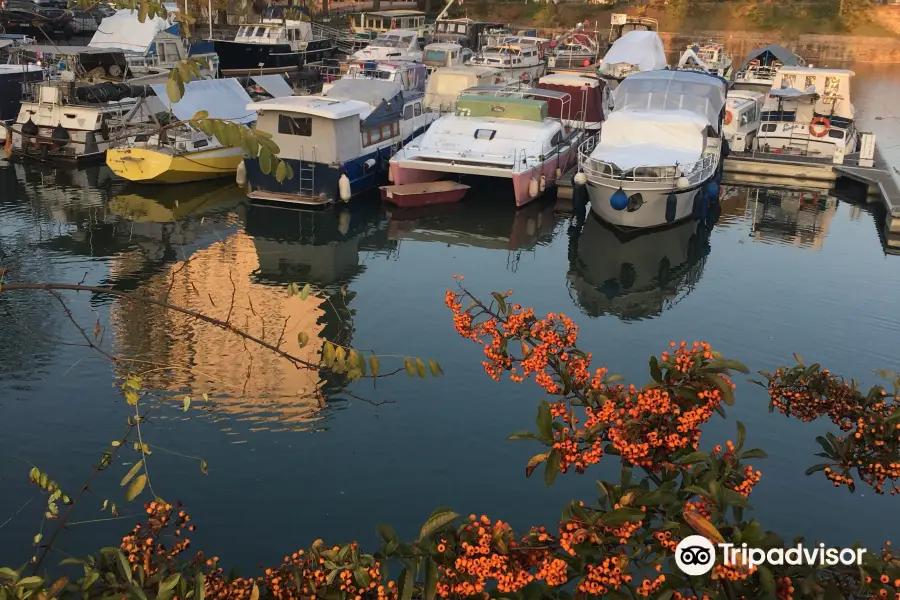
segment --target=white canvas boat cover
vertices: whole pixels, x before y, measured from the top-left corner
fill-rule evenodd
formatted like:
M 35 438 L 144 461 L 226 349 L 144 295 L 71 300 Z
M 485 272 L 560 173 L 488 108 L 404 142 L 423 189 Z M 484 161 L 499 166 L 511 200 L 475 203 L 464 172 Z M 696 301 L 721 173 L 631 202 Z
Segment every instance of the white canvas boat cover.
M 229 79 L 197 80 L 189 82 L 185 87 L 185 93 L 180 101 L 172 104 L 167 94 L 165 84 L 154 84 L 150 86 L 158 98 L 166 108 L 171 110 L 178 120 L 189 120 L 199 111 L 203 110 L 207 111 L 210 118 L 218 118 L 246 124 L 255 121 L 257 117 L 257 113 L 246 108 L 252 101 L 246 91 L 235 78 Z
M 646 111 L 617 110 L 611 113 L 604 123 L 599 142 L 592 153 L 591 158 L 615 165 L 624 172 L 637 167 L 652 167 L 682 165 L 694 163 L 700 159 L 704 150 L 704 131 L 707 125 L 705 119 L 689 111 L 684 110 Z
M 103 19 L 88 45 L 90 48 L 115 49 L 142 54 L 146 53 L 158 32 L 166 30 L 170 24 L 163 18 L 156 16 L 152 19 L 146 18 L 142 24 L 138 17 L 138 12 L 130 9 L 123 9 L 110 16 Z
M 707 74 L 691 71 L 665 70 L 636 73 L 625 78 L 614 91 L 614 112 L 620 110 L 645 111 L 670 111 L 687 110 L 703 118 L 717 133 L 719 129 L 719 119 L 726 100 L 726 85 L 722 79 Z
M 261 87 L 274 98 L 293 96 L 293 91 L 283 77 L 279 75 L 259 75 L 251 77 L 252 81 Z
M 799 90 L 794 88 L 772 89 L 768 92 L 770 96 L 786 98 L 799 98 L 812 96 L 816 94 L 815 86 L 811 86 L 805 91 Z
M 612 46 L 603 58 L 601 70 L 607 65 L 624 64 L 632 64 L 637 66 L 640 71 L 649 71 L 665 69 L 667 65 L 665 51 L 662 40 L 656 31 L 634 30 L 625 34 L 614 42 Z
M 392 99 L 398 94 L 402 92 L 402 85 L 398 82 L 385 80 L 363 79 L 342 79 L 336 81 L 333 86 L 322 96 L 335 99 L 356 100 L 365 102 L 374 107 L 380 105 L 383 101 Z

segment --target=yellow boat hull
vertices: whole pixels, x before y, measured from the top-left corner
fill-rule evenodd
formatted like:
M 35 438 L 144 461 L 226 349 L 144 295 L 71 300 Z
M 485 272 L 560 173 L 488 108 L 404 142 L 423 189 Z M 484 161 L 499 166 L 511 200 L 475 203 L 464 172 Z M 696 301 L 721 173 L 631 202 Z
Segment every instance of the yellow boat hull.
M 175 155 L 150 148 L 137 148 L 113 148 L 107 151 L 106 163 L 116 175 L 133 182 L 167 184 L 193 182 L 219 178 L 234 177 L 238 166 L 244 158 L 244 151 L 239 148 L 218 148 L 186 154 Z

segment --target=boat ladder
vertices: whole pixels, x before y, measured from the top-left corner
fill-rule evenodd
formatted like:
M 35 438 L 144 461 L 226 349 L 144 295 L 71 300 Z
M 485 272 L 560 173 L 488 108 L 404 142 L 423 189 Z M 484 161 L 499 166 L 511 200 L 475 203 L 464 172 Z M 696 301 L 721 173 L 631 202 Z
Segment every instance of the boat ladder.
M 300 158 L 298 172 L 298 187 L 301 195 L 311 197 L 315 195 L 315 180 L 316 147 L 312 147 L 312 161 L 306 161 L 303 146 L 300 150 Z
M 797 127 L 792 127 L 788 146 L 793 149 L 797 149 L 804 155 L 808 155 L 809 146 L 811 139 L 811 135 L 808 130 L 804 131 L 800 130 L 803 133 L 795 133 L 798 132 Z

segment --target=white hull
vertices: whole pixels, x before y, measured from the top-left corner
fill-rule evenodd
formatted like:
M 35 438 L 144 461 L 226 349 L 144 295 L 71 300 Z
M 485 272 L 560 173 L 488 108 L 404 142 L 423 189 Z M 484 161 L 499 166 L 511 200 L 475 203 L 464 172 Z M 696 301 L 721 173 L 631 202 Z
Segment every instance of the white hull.
M 775 132 L 764 132 L 762 126 L 756 135 L 756 148 L 765 151 L 775 151 L 804 154 L 808 156 L 832 159 L 837 151 L 845 154 L 855 152 L 858 144 L 858 134 L 855 127 L 851 126 L 845 139 L 832 138 L 827 135 L 820 137 L 812 136 L 809 132 L 809 123 L 783 122 L 778 124 Z
M 621 182 L 623 191 L 630 197 L 634 194 L 640 193 L 644 202 L 638 208 L 632 211 L 627 209 L 617 210 L 610 205 L 610 198 L 619 188 L 620 182 L 589 180 L 587 185 L 592 211 L 603 220 L 618 227 L 637 228 L 653 228 L 668 225 L 689 218 L 694 214 L 696 202 L 702 202 L 703 185 L 693 187 L 683 192 L 675 190 L 676 206 L 673 219 L 667 219 L 667 206 L 669 194 L 673 192 L 672 187 L 661 189 L 658 183 L 646 183 L 630 181 Z

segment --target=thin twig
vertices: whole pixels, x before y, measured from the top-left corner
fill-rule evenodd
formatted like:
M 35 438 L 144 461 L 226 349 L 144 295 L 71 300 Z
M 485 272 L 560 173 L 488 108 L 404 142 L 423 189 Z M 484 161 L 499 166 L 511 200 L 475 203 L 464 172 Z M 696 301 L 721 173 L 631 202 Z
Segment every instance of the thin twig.
M 228 313 L 225 320 L 226 323 L 230 322 L 230 318 L 232 314 L 235 303 L 236 290 L 236 286 L 232 276 L 232 272 L 230 269 L 228 272 L 230 281 L 232 285 L 233 290 L 232 291 L 231 299 L 229 308 Z
M 75 319 L 70 309 L 60 294 L 52 290 L 47 290 L 61 305 L 67 317 L 78 330 L 87 343 L 89 347 L 97 351 L 114 363 L 116 363 L 118 358 L 110 354 L 92 341 L 83 328 Z M 4 289 L 10 286 L 6 285 Z
M 1 529 L 15 518 L 19 514 L 31 503 L 33 499 L 29 499 L 11 516 L 5 521 L 0 525 L 0 529 Z

